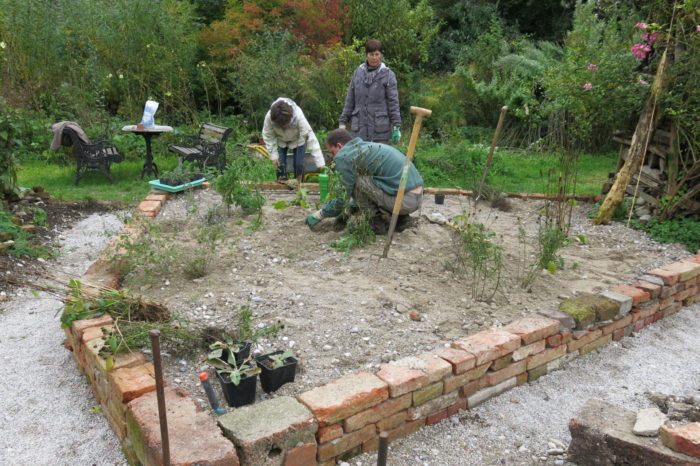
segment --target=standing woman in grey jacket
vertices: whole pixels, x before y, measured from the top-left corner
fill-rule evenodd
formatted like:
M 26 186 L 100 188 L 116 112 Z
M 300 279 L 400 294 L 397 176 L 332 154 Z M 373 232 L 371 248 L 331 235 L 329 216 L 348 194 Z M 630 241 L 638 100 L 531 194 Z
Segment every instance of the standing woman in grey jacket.
M 353 76 L 348 89 L 343 110 L 339 120 L 339 128 L 345 128 L 350 122 L 350 132 L 353 138 L 358 137 L 366 141 L 399 143 L 401 121 L 396 76 L 382 61 L 382 45 L 379 40 L 371 39 L 365 43 L 366 61 L 357 68 Z

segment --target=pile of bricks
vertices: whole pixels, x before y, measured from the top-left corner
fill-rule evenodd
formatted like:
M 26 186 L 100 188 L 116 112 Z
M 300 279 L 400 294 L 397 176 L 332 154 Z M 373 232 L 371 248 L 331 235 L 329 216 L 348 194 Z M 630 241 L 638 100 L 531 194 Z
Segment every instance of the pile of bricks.
M 171 432 L 172 464 L 250 464 L 291 465 L 313 462 L 329 465 L 378 448 L 379 433 L 385 431 L 393 441 L 469 408 L 514 387 L 536 379 L 578 356 L 621 338 L 700 300 L 700 258 L 700 254 L 651 271 L 632 284 L 619 286 L 598 296 L 579 297 L 562 302 L 559 310 L 526 316 L 500 328 L 492 328 L 456 341 L 450 346 L 382 365 L 376 373 L 362 372 L 351 374 L 292 398 L 279 397 L 236 410 L 219 418 L 218 426 L 208 414 L 200 412 L 189 395 L 177 389 L 167 389 L 168 420 Z M 66 332 L 66 346 L 73 350 L 75 360 L 90 382 L 95 396 L 123 446 L 124 452 L 132 463 L 157 465 L 162 458 L 155 394 L 154 367 L 139 353 L 117 356 L 110 371 L 98 351 L 104 343 L 101 330 L 111 325 L 111 317 L 75 322 Z M 85 273 L 84 281 L 118 287 L 119 279 L 102 257 Z M 155 215 L 167 197 L 151 194 L 138 209 L 143 216 Z M 119 237 L 138 235 L 144 230 L 136 224 L 124 228 Z M 109 246 L 110 254 L 120 254 L 119 241 Z

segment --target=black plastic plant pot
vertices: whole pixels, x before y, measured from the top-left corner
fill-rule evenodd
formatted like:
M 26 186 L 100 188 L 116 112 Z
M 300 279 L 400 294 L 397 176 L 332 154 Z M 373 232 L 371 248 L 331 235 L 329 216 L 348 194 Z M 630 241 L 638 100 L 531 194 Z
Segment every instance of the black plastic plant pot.
M 445 195 L 443 194 L 435 194 L 435 204 L 443 204 L 445 199 Z
M 229 406 L 234 407 L 238 407 L 254 403 L 256 391 L 256 383 L 258 374 L 248 375 L 242 374 L 241 379 L 238 385 L 234 384 L 227 375 L 221 375 L 219 371 L 215 372 L 221 384 L 224 396 Z
M 252 345 L 251 342 L 235 342 L 233 343 L 241 345 L 240 351 L 234 352 L 235 361 L 237 366 L 241 366 L 250 356 L 251 348 Z M 222 359 L 226 361 L 228 360 L 228 349 L 224 349 L 224 351 L 222 355 Z
M 260 356 L 255 358 L 257 365 L 261 370 L 260 377 L 261 386 L 264 392 L 268 393 L 276 391 L 283 385 L 287 383 L 294 382 L 298 360 L 293 357 L 287 358 L 282 366 L 272 369 L 273 363 L 269 356 L 283 353 L 285 351 L 278 351 Z

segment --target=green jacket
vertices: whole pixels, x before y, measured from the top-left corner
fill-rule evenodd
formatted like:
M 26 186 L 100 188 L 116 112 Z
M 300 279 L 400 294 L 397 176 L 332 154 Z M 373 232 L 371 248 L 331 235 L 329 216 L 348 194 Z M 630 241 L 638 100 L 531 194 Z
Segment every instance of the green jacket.
M 401 152 L 391 146 L 373 142 L 366 142 L 359 138 L 354 138 L 345 145 L 335 156 L 336 169 L 340 176 L 340 182 L 345 187 L 348 199 L 352 197 L 357 176 L 370 176 L 374 184 L 388 194 L 394 196 L 398 191 L 406 158 Z M 423 180 L 412 162 L 409 167 L 405 188 L 406 192 L 423 185 Z M 332 200 L 323 208 L 322 216 L 327 217 L 337 216 L 340 212 L 337 200 Z

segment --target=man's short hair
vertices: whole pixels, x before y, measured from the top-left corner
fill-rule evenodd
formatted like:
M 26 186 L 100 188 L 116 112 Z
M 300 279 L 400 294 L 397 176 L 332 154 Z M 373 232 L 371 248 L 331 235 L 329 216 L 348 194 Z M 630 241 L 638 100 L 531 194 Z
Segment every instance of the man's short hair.
M 382 52 L 382 45 L 381 41 L 374 39 L 370 39 L 366 41 L 365 46 L 365 52 L 366 54 L 377 51 Z
M 289 104 L 281 100 L 274 103 L 271 108 L 270 112 L 271 120 L 275 123 L 281 126 L 286 126 L 292 120 L 293 114 L 292 108 Z
M 339 128 L 334 130 L 329 133 L 326 139 L 326 146 L 336 147 L 339 143 L 344 145 L 353 138 L 347 130 L 342 128 Z

